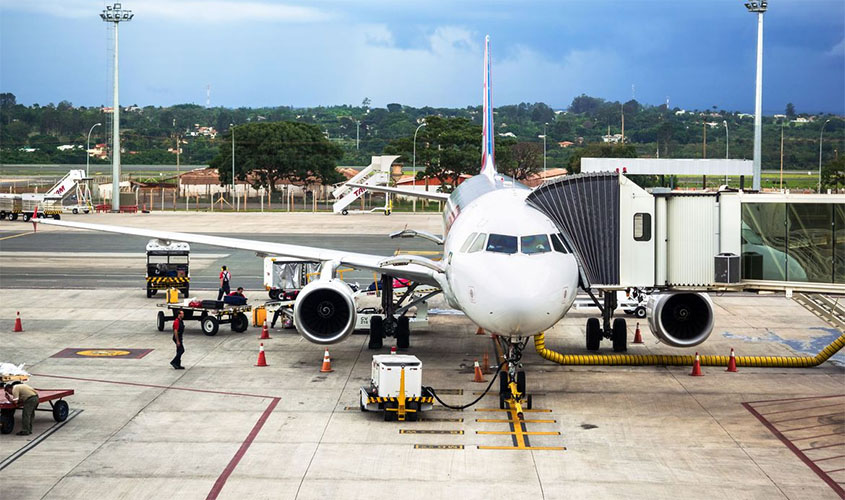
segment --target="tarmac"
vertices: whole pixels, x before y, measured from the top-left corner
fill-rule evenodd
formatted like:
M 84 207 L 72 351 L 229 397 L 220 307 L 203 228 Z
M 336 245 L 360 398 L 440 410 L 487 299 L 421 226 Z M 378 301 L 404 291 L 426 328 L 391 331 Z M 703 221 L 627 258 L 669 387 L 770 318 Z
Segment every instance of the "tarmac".
M 334 372 L 320 373 L 324 347 L 311 344 L 292 330 L 274 329 L 264 344 L 269 367 L 256 367 L 260 328 L 234 334 L 225 324 L 214 338 L 202 335 L 196 322 L 187 323 L 183 372 L 167 365 L 175 350 L 169 334 L 155 329 L 158 298 L 145 299 L 137 255 L 110 257 L 124 262 L 123 273 L 138 278 L 75 286 L 61 277 L 69 267 L 97 272 L 112 262 L 97 254 L 143 253 L 132 242 L 105 249 L 76 242 L 63 248 L 24 231 L 30 224 L 0 222 L 0 361 L 26 363 L 35 388 L 76 390 L 68 400 L 72 417 L 58 425 L 48 413 L 36 413 L 33 436 L 0 435 L 0 492 L 14 492 L 10 498 L 370 498 L 394 494 L 407 498 L 487 498 L 504 494 L 527 498 L 761 498 L 842 498 L 845 467 L 845 358 L 841 353 L 817 369 L 741 368 L 737 374 L 706 366 L 703 377 L 689 377 L 689 367 L 563 367 L 541 359 L 529 345 L 523 360 L 534 405 L 522 430 L 532 450 L 514 449 L 515 436 L 493 390 L 474 407 L 458 413 L 438 405 L 419 422 L 385 422 L 379 413 L 358 411 L 359 388 L 369 381 L 371 358 L 366 335 L 355 335 L 330 348 Z M 725 294 L 714 296 L 717 323 L 709 340 L 695 349 L 675 349 L 659 344 L 641 322 L 645 345 L 630 344 L 637 321 L 628 316 L 630 354 L 727 354 L 732 346 L 739 355 L 813 355 L 841 332 L 784 295 Z M 308 234 L 343 249 L 342 234 L 368 234 L 356 244 L 377 253 L 391 251 L 377 236 L 406 227 L 440 233 L 439 215 L 191 214 L 91 215 L 74 220 L 197 232 L 204 231 L 272 239 Z M 429 329 L 412 333 L 409 352 L 423 360 L 423 384 L 435 387 L 449 404 L 467 404 L 487 387 L 473 381 L 472 362 L 493 350 L 489 336 L 475 334 L 475 325 L 434 298 Z M 561 352 L 584 353 L 584 323 L 595 309 L 572 310 L 546 337 L 547 346 Z M 195 272 L 203 275 L 234 254 L 229 249 L 197 249 Z M 58 241 L 78 241 L 80 232 L 41 227 L 38 232 Z M 43 283 L 27 286 L 20 269 L 41 269 Z M 16 311 L 21 313 L 24 333 L 12 333 Z M 252 304 L 263 301 L 263 289 L 247 292 Z M 209 298 L 215 290 L 200 286 L 195 293 Z M 87 349 L 89 356 L 65 357 Z M 392 338 L 379 353 L 388 353 Z M 611 353 L 607 341 L 600 352 Z

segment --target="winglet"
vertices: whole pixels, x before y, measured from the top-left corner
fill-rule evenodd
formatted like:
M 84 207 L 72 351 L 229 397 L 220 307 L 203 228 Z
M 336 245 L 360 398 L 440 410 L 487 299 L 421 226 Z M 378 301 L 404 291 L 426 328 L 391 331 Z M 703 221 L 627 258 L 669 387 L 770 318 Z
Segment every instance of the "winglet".
M 495 164 L 494 139 L 495 132 L 493 121 L 493 111 L 491 85 L 491 68 L 489 47 L 490 43 L 490 38 L 488 34 L 485 39 L 484 62 L 483 99 L 483 125 L 481 174 L 493 179 L 496 173 Z

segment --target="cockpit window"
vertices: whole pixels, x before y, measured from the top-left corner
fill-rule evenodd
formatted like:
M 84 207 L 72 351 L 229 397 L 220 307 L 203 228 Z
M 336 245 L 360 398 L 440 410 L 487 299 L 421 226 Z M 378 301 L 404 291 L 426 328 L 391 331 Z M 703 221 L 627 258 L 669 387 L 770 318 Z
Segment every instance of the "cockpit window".
M 474 232 L 468 236 L 468 237 L 463 245 L 460 250 L 462 253 L 466 253 L 469 247 L 472 243 L 473 241 L 476 237 L 478 233 Z
M 494 234 L 490 234 L 486 248 L 486 251 L 509 254 L 517 253 L 518 249 L 518 241 L 517 237 L 513 236 Z
M 551 248 L 547 234 L 537 234 L 539 235 L 521 236 L 521 243 L 522 253 L 527 254 L 534 254 L 550 252 Z
M 484 247 L 486 240 L 487 235 L 484 233 L 479 233 L 475 240 L 468 249 L 468 253 L 472 253 L 481 251 Z
M 569 253 L 566 247 L 563 242 L 560 234 L 552 234 L 552 241 L 553 249 L 558 252 L 563 253 Z

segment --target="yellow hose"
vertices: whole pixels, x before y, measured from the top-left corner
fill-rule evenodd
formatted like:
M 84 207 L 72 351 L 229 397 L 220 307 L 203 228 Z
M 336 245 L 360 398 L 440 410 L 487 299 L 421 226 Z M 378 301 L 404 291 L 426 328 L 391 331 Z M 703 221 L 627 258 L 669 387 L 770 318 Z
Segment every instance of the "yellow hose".
M 550 361 L 564 365 L 609 365 L 648 366 L 652 365 L 665 366 L 691 366 L 694 361 L 695 355 L 663 355 L 649 354 L 641 355 L 619 354 L 611 355 L 589 354 L 563 354 L 546 348 L 544 334 L 540 333 L 534 337 L 535 349 L 540 356 Z M 819 365 L 827 360 L 845 345 L 845 332 L 816 355 L 812 357 L 798 356 L 735 356 L 736 366 L 741 367 L 772 367 L 793 368 L 814 367 Z M 707 355 L 700 355 L 700 362 L 701 366 L 728 366 L 729 356 Z

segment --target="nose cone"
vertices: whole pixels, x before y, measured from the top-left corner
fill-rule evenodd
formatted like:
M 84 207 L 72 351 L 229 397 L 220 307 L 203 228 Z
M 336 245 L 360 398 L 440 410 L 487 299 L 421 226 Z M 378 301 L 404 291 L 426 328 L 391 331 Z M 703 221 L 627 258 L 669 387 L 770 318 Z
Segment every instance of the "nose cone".
M 497 270 L 476 278 L 476 283 L 484 283 L 484 287 L 475 290 L 475 303 L 465 310 L 469 317 L 482 328 L 501 335 L 510 336 L 527 336 L 536 334 L 553 326 L 565 313 L 571 304 L 577 282 L 577 276 L 570 272 L 568 262 L 559 254 L 550 254 L 546 256 L 517 256 L 503 257 L 518 261 L 488 268 Z

